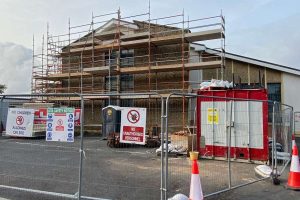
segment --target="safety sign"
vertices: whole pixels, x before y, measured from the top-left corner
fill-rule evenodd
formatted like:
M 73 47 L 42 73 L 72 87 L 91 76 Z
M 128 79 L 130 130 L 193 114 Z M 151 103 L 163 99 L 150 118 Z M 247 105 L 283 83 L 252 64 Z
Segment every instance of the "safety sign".
M 40 108 L 37 110 L 35 110 L 34 115 L 34 124 L 46 124 L 47 122 L 47 108 Z M 76 108 L 74 112 L 74 122 L 75 126 L 80 126 L 81 121 L 80 117 L 81 113 L 81 109 L 77 108 Z
M 75 109 L 73 108 L 48 108 L 47 115 L 46 136 L 46 141 L 53 141 L 70 142 L 74 142 L 74 115 Z
M 34 124 L 46 124 L 47 122 L 47 108 L 40 108 L 37 110 L 35 110 L 34 115 Z
M 9 108 L 8 113 L 6 127 L 6 135 L 15 136 L 27 137 L 31 137 L 32 136 L 33 128 L 34 114 L 34 110 L 32 109 L 12 108 Z
M 219 112 L 217 108 L 208 108 L 207 116 L 208 124 L 219 124 Z
M 144 145 L 145 144 L 145 140 L 146 120 L 146 108 L 125 107 L 124 106 L 121 110 L 121 121 L 120 138 L 120 142 L 123 143 L 140 144 Z

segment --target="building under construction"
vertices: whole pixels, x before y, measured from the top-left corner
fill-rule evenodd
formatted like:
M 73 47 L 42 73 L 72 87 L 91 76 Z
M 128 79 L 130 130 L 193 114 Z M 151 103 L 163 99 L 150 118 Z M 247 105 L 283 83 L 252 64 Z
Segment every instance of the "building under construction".
M 91 21 L 87 24 L 72 26 L 69 19 L 68 33 L 52 36 L 47 25 L 47 36 L 42 38 L 42 49 L 40 53 L 34 53 L 33 58 L 32 94 L 55 93 L 79 93 L 86 94 L 85 107 L 85 120 L 87 124 L 99 123 L 101 109 L 108 105 L 131 106 L 140 106 L 148 108 L 147 122 L 149 126 L 160 123 L 160 99 L 156 95 L 123 96 L 115 97 L 94 95 L 106 93 L 136 93 L 155 92 L 165 95 L 175 91 L 180 92 L 190 92 L 199 89 L 203 69 L 218 69 L 222 80 L 225 63 L 225 21 L 223 15 L 196 19 L 190 19 L 184 12 L 177 15 L 155 18 L 151 18 L 150 7 L 148 12 L 131 16 L 122 16 L 121 11 L 100 15 L 93 15 Z M 188 119 L 187 110 L 191 103 L 187 99 L 179 99 L 173 107 L 180 116 Z M 46 100 L 67 105 L 77 106 L 80 99 L 74 97 L 62 98 L 54 97 Z M 204 44 L 211 41 L 215 52 L 211 54 L 195 50 L 200 44 Z M 186 113 L 181 115 L 179 113 Z

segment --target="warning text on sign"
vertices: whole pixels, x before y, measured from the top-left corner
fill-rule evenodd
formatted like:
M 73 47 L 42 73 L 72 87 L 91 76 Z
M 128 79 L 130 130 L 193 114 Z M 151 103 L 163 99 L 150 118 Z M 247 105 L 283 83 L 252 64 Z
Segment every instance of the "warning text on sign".
M 127 126 L 123 126 L 123 140 L 129 141 L 142 142 L 143 142 L 144 134 L 144 128 L 142 127 L 135 127 Z
M 123 143 L 140 144 L 144 145 L 146 141 L 145 140 L 146 117 L 146 108 L 145 108 L 124 107 L 121 111 L 121 121 L 120 142 Z

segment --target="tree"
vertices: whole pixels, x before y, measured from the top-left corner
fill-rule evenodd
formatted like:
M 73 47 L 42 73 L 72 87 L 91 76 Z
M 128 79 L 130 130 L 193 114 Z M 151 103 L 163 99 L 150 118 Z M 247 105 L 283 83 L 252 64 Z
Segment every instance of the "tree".
M 0 84 L 0 94 L 4 93 L 4 91 L 8 88 L 4 85 Z

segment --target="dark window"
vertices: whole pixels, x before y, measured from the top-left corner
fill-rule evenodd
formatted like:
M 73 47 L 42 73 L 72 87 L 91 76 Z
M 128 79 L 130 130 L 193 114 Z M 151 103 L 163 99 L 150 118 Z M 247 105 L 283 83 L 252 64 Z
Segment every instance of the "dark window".
M 122 74 L 121 77 L 121 91 L 126 92 L 132 92 L 134 88 L 134 86 L 133 75 L 129 74 Z
M 132 49 L 128 49 L 130 50 L 121 50 L 120 63 L 120 67 L 127 67 L 134 66 L 134 50 Z M 112 51 L 110 55 L 109 52 L 106 52 L 105 55 L 105 65 L 108 66 L 117 66 L 118 51 Z
M 267 89 L 268 93 L 268 100 L 272 101 L 281 102 L 281 84 L 279 83 L 269 83 L 267 84 L 268 90 Z M 271 122 L 272 122 L 273 105 L 274 104 L 270 103 L 268 105 L 268 121 Z
M 110 88 L 111 93 L 112 92 L 116 92 L 117 90 L 117 76 L 110 76 L 112 77 L 106 76 L 105 79 L 105 88 L 108 93 Z M 108 85 L 111 84 L 111 87 Z
M 116 66 L 117 64 L 117 53 L 116 51 L 112 51 L 110 55 L 109 52 L 106 52 L 105 55 L 105 66 Z
M 134 66 L 134 50 L 132 49 L 128 49 L 130 50 L 122 50 L 121 53 L 120 67 L 127 67 Z
M 132 92 L 134 88 L 134 86 L 133 75 L 127 74 L 123 74 L 121 75 L 120 76 L 120 91 L 123 92 Z M 111 76 L 110 80 L 111 84 L 111 90 L 112 92 L 117 91 L 117 87 L 118 85 L 117 80 L 117 76 Z M 105 84 L 106 88 L 106 91 L 110 92 L 109 91 L 109 78 L 107 75 Z
M 268 99 L 272 101 L 282 102 L 281 101 L 281 84 L 279 83 L 268 83 L 267 88 L 268 86 Z

